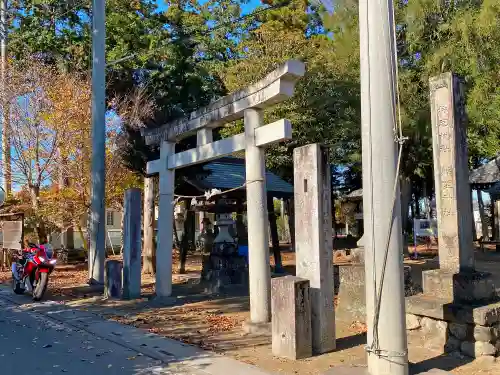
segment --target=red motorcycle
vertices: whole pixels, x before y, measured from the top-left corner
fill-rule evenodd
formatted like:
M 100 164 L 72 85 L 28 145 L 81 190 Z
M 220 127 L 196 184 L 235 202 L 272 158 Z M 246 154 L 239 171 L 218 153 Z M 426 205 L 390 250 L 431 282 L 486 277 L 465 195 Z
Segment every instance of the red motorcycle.
M 23 250 L 21 255 L 18 255 L 16 260 L 12 265 L 12 285 L 13 291 L 17 294 L 24 294 L 26 290 L 32 293 L 33 301 L 40 301 L 43 297 L 47 288 L 49 276 L 55 268 L 56 259 L 52 259 L 53 252 L 49 245 L 37 245 L 30 242 L 27 247 Z

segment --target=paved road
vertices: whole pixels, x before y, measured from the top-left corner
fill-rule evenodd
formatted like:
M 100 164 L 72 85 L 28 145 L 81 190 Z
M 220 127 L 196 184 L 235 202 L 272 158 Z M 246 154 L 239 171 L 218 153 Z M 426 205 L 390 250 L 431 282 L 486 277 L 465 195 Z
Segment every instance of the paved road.
M 74 375 L 98 375 L 102 374 L 139 375 L 167 374 L 184 375 L 200 375 L 204 372 L 168 369 L 161 362 L 121 346 L 105 339 L 97 337 L 85 331 L 76 329 L 53 320 L 44 315 L 35 312 L 23 311 L 9 301 L 3 300 L 0 295 L 0 371 L 1 375 L 30 374 L 42 375 L 68 373 Z

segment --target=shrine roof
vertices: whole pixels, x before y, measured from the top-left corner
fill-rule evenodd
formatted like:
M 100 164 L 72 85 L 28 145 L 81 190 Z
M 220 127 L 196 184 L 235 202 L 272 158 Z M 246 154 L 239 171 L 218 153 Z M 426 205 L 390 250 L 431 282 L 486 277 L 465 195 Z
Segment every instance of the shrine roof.
M 358 189 L 351 192 L 347 195 L 345 197 L 346 199 L 355 200 L 362 199 L 363 195 L 363 191 L 362 188 L 360 189 Z
M 202 168 L 210 172 L 208 176 L 201 180 L 197 180 L 192 184 L 201 189 L 216 189 L 225 190 L 237 188 L 245 183 L 245 160 L 240 158 L 230 157 L 224 157 L 208 163 Z M 266 169 L 266 190 L 271 193 L 276 197 L 285 197 L 293 195 L 293 185 L 284 180 Z
M 500 155 L 492 160 L 478 168 L 477 168 L 470 172 L 469 179 L 470 184 L 477 185 L 489 185 L 494 184 L 500 181 Z
M 500 181 L 496 183 L 488 190 L 488 192 L 493 200 L 500 200 Z

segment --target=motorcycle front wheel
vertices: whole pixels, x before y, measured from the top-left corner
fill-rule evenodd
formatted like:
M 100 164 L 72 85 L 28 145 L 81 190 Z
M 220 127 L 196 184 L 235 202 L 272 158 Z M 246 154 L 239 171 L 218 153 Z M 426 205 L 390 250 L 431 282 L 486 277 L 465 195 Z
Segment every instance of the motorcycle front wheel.
M 23 287 L 23 283 L 15 278 L 14 273 L 12 276 L 12 288 L 15 294 L 24 294 L 25 290 Z
M 43 297 L 47 288 L 48 282 L 48 273 L 43 272 L 45 273 L 40 273 L 40 277 L 34 289 L 33 290 L 33 300 L 36 301 L 40 301 Z

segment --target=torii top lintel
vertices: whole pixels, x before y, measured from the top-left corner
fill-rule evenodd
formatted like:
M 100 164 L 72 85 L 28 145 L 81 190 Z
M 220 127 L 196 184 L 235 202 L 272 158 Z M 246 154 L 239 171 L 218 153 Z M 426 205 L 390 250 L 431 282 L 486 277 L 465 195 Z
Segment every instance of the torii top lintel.
M 155 129 L 147 129 L 141 130 L 147 145 L 155 145 L 167 140 L 174 142 L 190 135 L 203 128 L 217 128 L 229 122 L 242 118 L 245 109 L 254 108 L 265 108 L 285 100 L 293 95 L 295 85 L 298 79 L 305 74 L 305 64 L 297 60 L 289 60 L 261 80 L 241 90 L 226 96 L 192 113 L 188 116 L 164 125 Z

